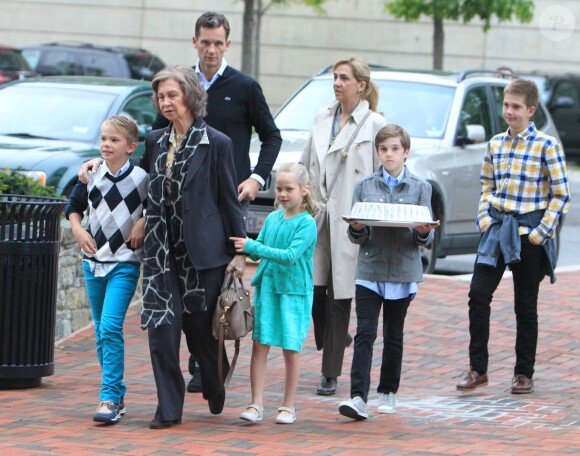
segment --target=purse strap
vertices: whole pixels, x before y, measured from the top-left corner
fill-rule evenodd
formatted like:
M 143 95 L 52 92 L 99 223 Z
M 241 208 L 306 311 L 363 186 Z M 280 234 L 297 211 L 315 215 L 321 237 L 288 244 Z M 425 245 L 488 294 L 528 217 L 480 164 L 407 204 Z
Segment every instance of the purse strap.
M 224 388 L 228 387 L 233 374 L 240 350 L 240 340 L 236 338 L 234 345 L 234 355 L 231 362 L 229 371 L 225 379 L 223 375 L 224 340 L 224 326 L 220 324 L 218 336 L 218 376 L 219 384 L 223 384 Z M 237 294 L 238 286 L 234 272 L 230 272 L 224 277 L 224 281 L 222 285 L 222 292 L 233 286 L 233 287 Z M 238 278 L 240 287 L 243 289 L 243 282 L 241 278 Z
M 327 190 L 326 195 L 323 199 L 326 204 L 334 187 L 336 183 L 339 174 L 348 154 L 348 152 L 356 136 L 364 123 L 369 116 L 372 110 L 368 110 L 359 123 L 356 128 L 349 140 L 342 153 L 341 154 L 341 158 L 337 166 L 335 174 L 331 183 Z

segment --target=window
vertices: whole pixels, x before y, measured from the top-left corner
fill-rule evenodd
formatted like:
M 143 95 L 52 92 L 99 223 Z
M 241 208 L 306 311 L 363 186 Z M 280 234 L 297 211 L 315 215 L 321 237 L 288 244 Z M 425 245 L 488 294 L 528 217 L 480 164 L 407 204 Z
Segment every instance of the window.
M 481 86 L 472 89 L 466 94 L 460 116 L 460 125 L 461 131 L 463 134 L 466 130 L 467 125 L 480 125 L 484 127 L 486 140 L 489 140 L 493 136 L 494 130 L 492 125 L 490 111 L 487 99 L 485 86 Z
M 157 110 L 150 93 L 146 95 L 141 95 L 133 98 L 127 102 L 122 111 L 123 114 L 128 114 L 137 123 L 140 136 L 144 137 L 151 129 L 151 126 L 157 115 Z

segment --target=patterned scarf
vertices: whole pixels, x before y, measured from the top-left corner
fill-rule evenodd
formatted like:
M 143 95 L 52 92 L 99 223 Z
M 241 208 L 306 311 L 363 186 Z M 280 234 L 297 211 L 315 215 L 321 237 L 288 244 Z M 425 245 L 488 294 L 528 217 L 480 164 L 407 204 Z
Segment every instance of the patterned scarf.
M 197 312 L 205 310 L 205 291 L 200 288 L 197 272 L 188 257 L 183 236 L 182 201 L 182 189 L 191 160 L 199 144 L 208 144 L 205 121 L 198 119 L 187 133 L 184 147 L 177 148 L 173 142 L 173 134 L 170 126 L 157 142 L 161 152 L 151 168 L 145 233 L 143 281 L 143 299 L 141 317 L 141 325 L 143 329 L 156 327 L 166 324 L 172 324 L 175 315 L 172 303 L 170 256 L 173 256 L 177 269 L 178 281 L 184 312 Z M 175 149 L 174 160 L 170 159 Z M 169 173 L 167 170 L 169 154 Z M 171 214 L 169 220 L 166 214 Z

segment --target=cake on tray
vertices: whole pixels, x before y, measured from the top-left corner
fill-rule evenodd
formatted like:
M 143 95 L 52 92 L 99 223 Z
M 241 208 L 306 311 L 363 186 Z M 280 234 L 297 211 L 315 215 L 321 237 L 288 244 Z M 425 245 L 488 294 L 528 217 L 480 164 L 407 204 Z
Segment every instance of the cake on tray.
M 344 218 L 350 220 L 359 221 L 364 224 L 382 226 L 418 226 L 424 224 L 436 223 L 432 219 L 429 208 L 425 206 L 406 204 L 397 204 L 358 202 L 353 206 L 350 216 Z

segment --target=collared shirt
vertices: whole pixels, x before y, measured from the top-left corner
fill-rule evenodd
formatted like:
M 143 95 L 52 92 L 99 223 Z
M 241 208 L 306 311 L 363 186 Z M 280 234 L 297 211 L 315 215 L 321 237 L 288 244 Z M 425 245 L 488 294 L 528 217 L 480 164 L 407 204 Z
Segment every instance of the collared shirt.
M 223 75 L 223 73 L 228 65 L 225 58 L 223 58 L 222 63 L 219 69 L 214 75 L 210 81 L 207 80 L 203 72 L 201 71 L 199 58 L 195 66 L 195 70 L 201 83 L 206 91 L 212 86 L 219 77 Z
M 416 294 L 419 285 L 415 282 L 398 283 L 394 282 L 375 282 L 363 280 L 356 280 L 356 284 L 363 286 L 379 295 L 386 300 L 396 300 L 406 298 L 407 296 Z M 396 178 L 392 176 L 383 168 L 383 178 L 385 182 L 391 190 L 402 180 L 404 176 L 405 169 L 404 166 L 400 173 Z
M 570 196 L 564 155 L 557 140 L 536 129 L 533 121 L 525 130 L 514 136 L 509 131 L 495 136 L 490 140 L 485 154 L 480 177 L 482 189 L 477 220 L 478 227 L 482 233 L 492 223 L 488 208 L 493 207 L 501 212 L 519 214 L 523 214 L 539 210 L 545 210 L 544 216 L 538 227 L 519 226 L 519 235 L 527 235 L 534 244 L 541 245 L 554 235 L 560 216 L 568 211 Z
M 403 167 L 399 175 L 396 177 L 391 176 L 383 167 L 382 171 L 383 173 L 383 177 L 386 183 L 389 187 L 392 190 L 403 179 L 405 168 Z

